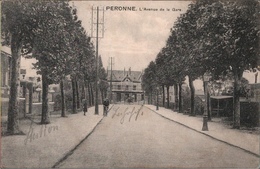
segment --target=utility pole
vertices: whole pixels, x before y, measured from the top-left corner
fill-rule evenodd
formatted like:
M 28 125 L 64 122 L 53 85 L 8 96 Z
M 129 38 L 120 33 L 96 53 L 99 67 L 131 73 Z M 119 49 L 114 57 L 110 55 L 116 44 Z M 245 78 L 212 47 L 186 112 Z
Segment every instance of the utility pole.
M 98 42 L 99 38 L 103 38 L 104 34 L 104 9 L 99 9 L 98 5 L 96 8 L 92 7 L 92 13 L 91 36 L 92 38 L 96 38 L 96 70 L 95 87 L 95 114 L 97 115 L 99 114 L 98 105 L 98 95 L 99 77 L 99 65 L 98 60 L 99 62 L 98 49 Z M 98 32 L 101 31 L 101 37 Z M 99 12 L 102 11 L 101 15 L 99 15 Z M 94 14 L 96 11 L 96 18 Z M 101 29 L 99 31 L 99 28 L 101 25 Z M 95 37 L 94 33 L 95 31 L 96 35 Z M 95 29 L 96 26 L 96 31 Z M 96 20 L 96 23 L 95 21 Z
M 114 65 L 113 58 L 114 57 L 110 57 L 110 62 L 109 63 L 111 67 L 110 81 L 110 103 L 112 100 L 112 69 L 113 71 L 112 67 L 113 63 Z

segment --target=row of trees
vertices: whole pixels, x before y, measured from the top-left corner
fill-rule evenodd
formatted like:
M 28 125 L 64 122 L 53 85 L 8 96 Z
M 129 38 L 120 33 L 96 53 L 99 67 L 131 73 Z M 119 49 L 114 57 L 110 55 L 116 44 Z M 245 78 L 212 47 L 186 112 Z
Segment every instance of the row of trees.
M 62 108 L 61 114 L 62 118 L 66 116 L 65 109 L 64 84 L 65 78 L 69 75 L 72 84 L 73 102 L 73 113 L 75 113 L 80 104 L 78 92 L 80 86 L 85 94 L 86 85 L 92 89 L 92 83 L 95 79 L 95 54 L 94 47 L 89 36 L 88 36 L 77 17 L 77 10 L 69 5 L 69 1 L 30 1 L 15 0 L 11 1 L 2 1 L 1 24 L 3 45 L 10 45 L 12 57 L 11 60 L 11 77 L 7 132 L 13 134 L 19 132 L 18 119 L 18 93 L 20 82 L 19 78 L 20 62 L 22 56 L 29 58 L 34 58 L 38 61 L 34 66 L 42 77 L 42 113 L 41 124 L 46 124 L 50 123 L 48 105 L 48 93 L 49 85 L 55 83 L 60 83 Z M 99 68 L 102 74 L 102 79 L 106 77 L 104 69 L 100 63 Z M 106 89 L 106 84 L 101 83 L 102 91 Z M 92 98 L 89 105 L 93 105 Z
M 145 70 L 143 79 L 143 86 L 146 93 L 153 94 L 157 86 L 161 86 L 163 90 L 173 85 L 175 90 L 175 99 L 177 103 L 175 108 L 182 112 L 181 93 L 181 88 L 186 76 L 189 80 L 191 102 L 190 109 L 191 115 L 195 115 L 194 104 L 195 89 L 193 83 L 196 78 L 202 78 L 205 73 L 210 73 L 213 80 L 224 78 L 227 74 L 231 74 L 234 84 L 234 119 L 233 128 L 240 128 L 240 107 L 239 100 L 242 75 L 245 70 L 254 70 L 254 68 L 259 68 L 259 63 L 260 59 L 259 52 L 259 7 L 260 2 L 257 0 L 250 0 L 246 1 L 242 0 L 233 1 L 211 0 L 199 0 L 189 5 L 188 10 L 178 18 L 174 25 L 171 29 L 171 33 L 168 39 L 165 47 L 161 49 L 156 58 L 155 62 L 152 61 Z M 163 101 L 164 99 L 164 90 L 163 92 Z M 169 100 L 167 100 L 168 105 L 169 107 Z

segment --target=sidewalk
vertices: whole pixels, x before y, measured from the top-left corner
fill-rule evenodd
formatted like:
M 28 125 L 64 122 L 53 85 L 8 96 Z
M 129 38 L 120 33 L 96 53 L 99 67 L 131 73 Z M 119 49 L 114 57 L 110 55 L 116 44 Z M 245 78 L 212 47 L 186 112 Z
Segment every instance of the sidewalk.
M 20 120 L 20 129 L 27 135 L 3 136 L 1 141 L 2 143 L 1 148 L 2 146 L 1 163 L 2 167 L 11 168 L 50 168 L 63 157 L 69 152 L 85 138 L 95 127 L 103 118 L 102 106 L 99 106 L 99 115 L 94 115 L 94 107 L 90 107 L 85 117 L 82 112 L 75 114 L 69 114 L 68 117 L 63 118 L 58 115 L 51 115 L 51 123 L 47 125 L 40 125 L 33 123 L 29 120 Z
M 259 135 L 247 133 L 241 131 L 236 129 L 232 129 L 220 123 L 212 121 L 208 123 L 208 127 L 209 131 L 202 131 L 203 120 L 202 117 L 194 117 L 186 115 L 184 115 L 181 113 L 173 112 L 172 110 L 160 107 L 159 106 L 159 110 L 156 110 L 156 106 L 152 105 L 145 105 L 146 107 L 160 115 L 170 120 L 174 121 L 178 123 L 194 130 L 210 137 L 217 140 L 224 142 L 233 146 L 238 147 L 244 150 L 257 156 L 258 155 L 259 157 Z

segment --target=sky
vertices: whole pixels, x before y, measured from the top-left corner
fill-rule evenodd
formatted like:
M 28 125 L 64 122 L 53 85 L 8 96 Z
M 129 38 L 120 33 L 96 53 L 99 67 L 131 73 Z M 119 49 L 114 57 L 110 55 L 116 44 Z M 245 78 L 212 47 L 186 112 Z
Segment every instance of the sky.
M 104 37 L 99 39 L 99 53 L 102 58 L 103 64 L 106 69 L 109 64 L 109 57 L 113 57 L 113 69 L 118 70 L 128 69 L 140 71 L 145 69 L 151 61 L 155 60 L 156 56 L 162 48 L 166 45 L 166 41 L 170 34 L 170 30 L 173 26 L 178 16 L 186 11 L 191 1 L 97 1 L 74 1 L 73 3 L 77 10 L 79 19 L 82 20 L 82 24 L 88 34 L 91 35 L 91 22 L 92 11 L 91 13 L 92 6 L 101 8 L 104 7 Z M 135 8 L 135 11 L 120 11 L 121 7 Z M 96 41 L 94 37 L 93 42 L 96 46 Z M 150 11 L 145 10 L 145 8 L 152 10 Z
M 160 50 L 166 45 L 166 41 L 170 34 L 170 30 L 173 26 L 177 18 L 183 13 L 185 13 L 191 1 L 72 1 L 70 5 L 74 5 L 77 10 L 77 14 L 82 23 L 83 26 L 88 34 L 91 35 L 91 22 L 92 6 L 97 7 L 104 8 L 104 37 L 99 39 L 99 54 L 101 55 L 104 67 L 107 68 L 109 64 L 109 57 L 113 57 L 113 70 L 122 70 L 125 68 L 127 71 L 131 66 L 131 70 L 136 71 L 141 71 L 145 69 L 151 61 L 154 61 Z M 36 61 L 22 58 L 22 63 L 21 68 L 27 68 L 31 69 L 33 67 L 31 64 Z M 254 83 L 255 73 L 250 73 L 244 72 L 244 77 L 249 80 L 249 83 Z M 116 10 L 116 7 L 127 7 L 131 8 L 134 7 L 136 11 L 122 11 Z M 202 82 L 199 80 L 195 80 L 194 84 L 197 89 L 202 89 Z M 27 71 L 27 76 L 33 76 L 37 73 L 35 70 Z M 96 45 L 96 41 L 93 37 L 92 40 L 93 44 Z M 144 8 L 150 9 L 153 11 L 144 11 Z M 260 80 L 260 73 L 258 76 L 258 83 Z M 111 10 L 112 7 L 115 10 Z

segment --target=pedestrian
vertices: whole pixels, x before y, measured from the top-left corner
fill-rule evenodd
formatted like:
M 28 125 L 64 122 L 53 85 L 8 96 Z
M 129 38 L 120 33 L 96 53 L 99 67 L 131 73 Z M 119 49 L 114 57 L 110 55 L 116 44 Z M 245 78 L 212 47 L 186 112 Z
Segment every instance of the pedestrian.
M 82 101 L 82 107 L 84 114 L 85 117 L 88 107 L 87 106 L 87 101 L 88 100 L 84 99 Z
M 103 111 L 103 115 L 107 116 L 108 111 L 109 107 L 109 102 L 108 98 L 105 98 L 103 102 L 103 107 L 104 107 Z

